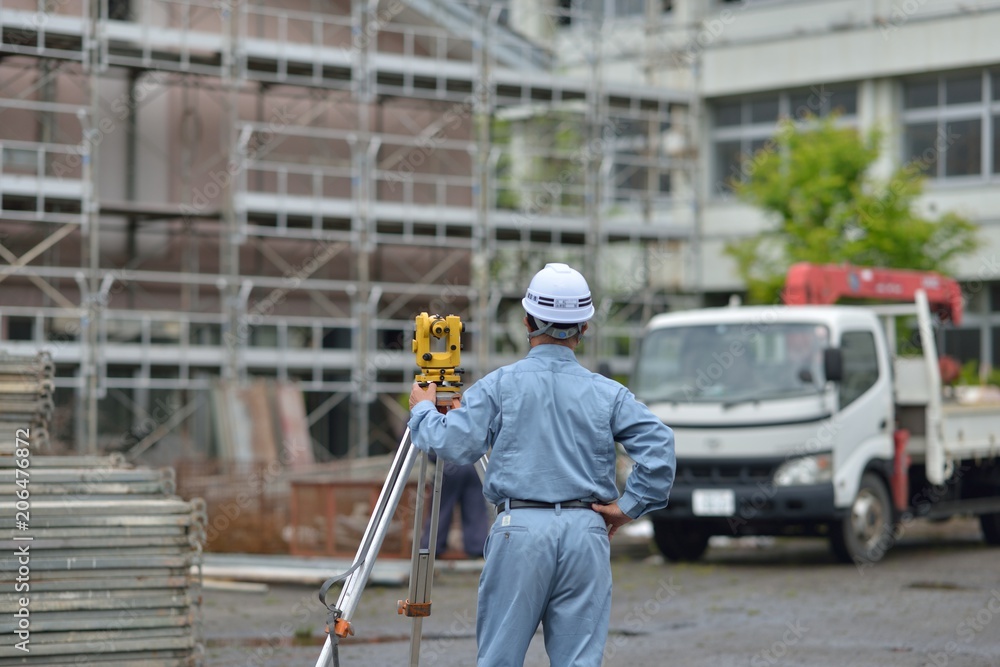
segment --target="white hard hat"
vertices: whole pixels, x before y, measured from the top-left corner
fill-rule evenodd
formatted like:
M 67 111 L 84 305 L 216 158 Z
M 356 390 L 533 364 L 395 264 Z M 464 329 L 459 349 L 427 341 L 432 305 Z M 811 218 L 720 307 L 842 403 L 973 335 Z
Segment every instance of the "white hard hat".
M 588 321 L 595 312 L 589 287 L 585 278 L 577 271 L 563 263 L 549 263 L 533 277 L 521 302 L 527 313 L 546 323 L 577 324 Z

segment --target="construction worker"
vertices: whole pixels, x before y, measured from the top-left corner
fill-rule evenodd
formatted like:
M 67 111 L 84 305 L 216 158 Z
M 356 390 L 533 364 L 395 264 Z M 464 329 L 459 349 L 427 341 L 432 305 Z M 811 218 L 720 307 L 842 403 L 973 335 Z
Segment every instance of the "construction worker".
M 565 264 L 548 264 L 533 277 L 523 300 L 530 350 L 526 358 L 492 372 L 468 388 L 446 415 L 435 410 L 436 387 L 413 384 L 409 425 L 414 446 L 459 463 L 472 463 L 492 448 L 483 494 L 499 511 L 486 543 L 485 563 L 479 586 L 477 633 L 479 667 L 521 666 L 532 637 L 541 622 L 546 650 L 552 667 L 601 666 L 609 623 L 611 599 L 610 538 L 626 523 L 666 505 L 675 470 L 673 433 L 621 384 L 583 368 L 573 354 L 595 311 L 585 277 Z M 620 497 L 615 482 L 616 441 L 636 463 Z

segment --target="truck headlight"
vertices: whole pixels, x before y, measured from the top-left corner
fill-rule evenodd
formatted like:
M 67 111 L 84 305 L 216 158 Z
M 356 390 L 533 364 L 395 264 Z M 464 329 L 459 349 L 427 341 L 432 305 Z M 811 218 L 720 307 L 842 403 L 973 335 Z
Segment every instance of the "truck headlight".
M 776 486 L 813 485 L 832 481 L 832 456 L 828 453 L 819 455 L 796 458 L 785 462 L 777 469 L 774 475 L 774 482 Z

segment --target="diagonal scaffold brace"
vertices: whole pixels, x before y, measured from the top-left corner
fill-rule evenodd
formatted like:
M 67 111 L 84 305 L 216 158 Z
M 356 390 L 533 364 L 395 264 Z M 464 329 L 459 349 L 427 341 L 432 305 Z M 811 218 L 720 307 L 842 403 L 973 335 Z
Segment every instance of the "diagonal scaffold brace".
M 412 551 L 408 598 L 397 602 L 397 613 L 412 618 L 409 665 L 416 667 L 419 663 L 422 620 L 431 614 L 431 596 L 438 528 L 438 520 L 444 465 L 440 457 L 434 462 L 428 547 L 420 548 L 426 501 L 424 492 L 429 461 L 428 455 L 414 447 L 408 427 L 403 435 L 351 567 L 345 572 L 326 581 L 319 591 L 319 598 L 328 611 L 326 631 L 328 635 L 315 667 L 339 667 L 339 642 L 355 633 L 351 620 L 373 569 L 375 561 L 412 474 L 414 466 L 419 462 L 418 480 L 412 537 Z M 447 413 L 462 384 L 458 364 L 460 358 L 462 325 L 459 317 L 451 315 L 446 318 L 422 313 L 416 318 L 413 348 L 421 373 L 416 374 L 415 381 L 423 385 L 433 381 L 437 386 L 437 407 L 440 412 Z M 330 589 L 342 581 L 342 587 L 336 604 L 331 605 L 327 600 Z M 488 459 L 485 455 L 475 464 L 480 478 L 484 479 Z M 444 339 L 445 352 L 433 352 L 431 338 Z

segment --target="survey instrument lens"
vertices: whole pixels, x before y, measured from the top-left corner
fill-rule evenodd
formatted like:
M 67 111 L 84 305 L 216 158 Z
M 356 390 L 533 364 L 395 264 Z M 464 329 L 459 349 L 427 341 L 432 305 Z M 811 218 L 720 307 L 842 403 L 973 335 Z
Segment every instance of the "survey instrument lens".
M 441 319 L 434 319 L 431 323 L 431 334 L 436 338 L 443 338 L 449 329 L 448 328 L 445 321 Z

